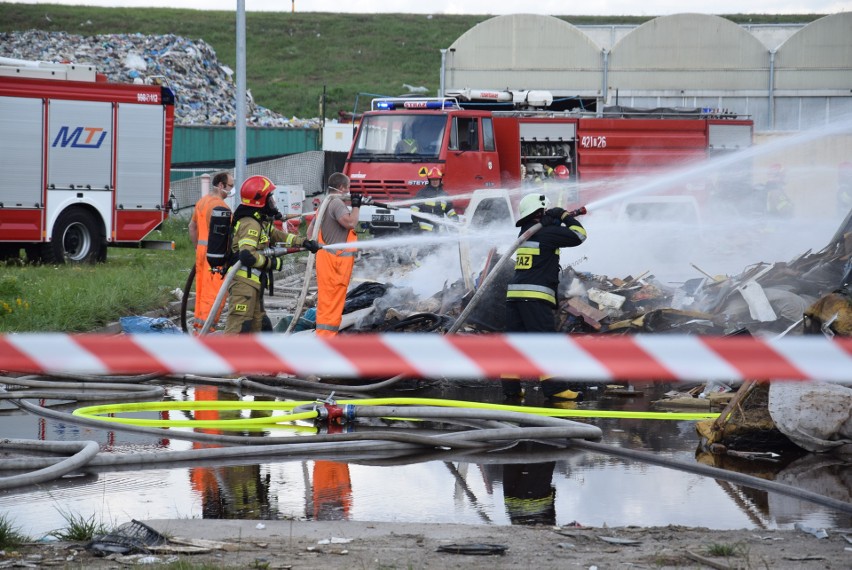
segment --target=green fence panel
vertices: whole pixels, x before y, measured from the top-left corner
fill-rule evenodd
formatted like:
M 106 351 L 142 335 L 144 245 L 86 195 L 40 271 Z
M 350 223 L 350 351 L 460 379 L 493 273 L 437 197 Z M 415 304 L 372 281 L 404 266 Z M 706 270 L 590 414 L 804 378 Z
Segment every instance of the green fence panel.
M 174 132 L 174 139 L 172 155 L 172 167 L 210 163 L 234 163 L 236 143 L 234 127 L 212 126 L 176 126 Z M 311 128 L 248 127 L 246 133 L 246 152 L 248 161 L 261 158 L 268 158 L 288 155 L 303 152 L 319 150 L 319 130 Z

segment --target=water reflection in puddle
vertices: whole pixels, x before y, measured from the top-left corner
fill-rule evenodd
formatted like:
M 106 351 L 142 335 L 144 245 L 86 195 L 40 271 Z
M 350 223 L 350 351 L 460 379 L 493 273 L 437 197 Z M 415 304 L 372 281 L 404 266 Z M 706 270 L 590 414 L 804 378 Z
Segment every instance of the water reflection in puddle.
M 33 538 L 65 526 L 68 513 L 116 524 L 132 519 L 189 518 L 299 519 L 511 525 L 528 524 L 603 526 L 700 526 L 714 529 L 788 528 L 797 522 L 820 528 L 852 527 L 852 518 L 820 506 L 681 471 L 581 450 L 561 450 L 531 442 L 498 453 L 442 456 L 438 454 L 380 459 L 346 458 L 245 460 L 243 464 L 208 463 L 164 469 L 96 468 L 93 473 L 56 480 L 36 490 L 0 493 L 0 511 Z M 94 440 L 107 452 L 135 454 L 200 448 L 203 444 L 117 431 L 97 430 L 8 411 L 0 415 L 0 431 L 4 437 L 61 441 Z M 612 419 L 585 420 L 603 429 L 603 443 L 644 451 L 694 464 L 698 440 L 692 422 Z M 753 461 L 745 472 L 847 500 L 852 492 L 843 476 L 845 465 L 821 456 L 805 455 L 779 470 L 777 465 Z M 599 391 L 589 391 L 579 408 L 644 410 L 672 386 L 647 385 L 641 397 L 603 398 Z M 497 385 L 469 386 L 429 394 L 429 390 L 418 390 L 415 396 L 499 402 Z M 234 399 L 234 395 L 173 388 L 169 396 L 176 400 L 204 398 Z M 184 418 L 189 412 L 170 412 L 172 418 Z M 198 419 L 211 412 L 194 412 Z

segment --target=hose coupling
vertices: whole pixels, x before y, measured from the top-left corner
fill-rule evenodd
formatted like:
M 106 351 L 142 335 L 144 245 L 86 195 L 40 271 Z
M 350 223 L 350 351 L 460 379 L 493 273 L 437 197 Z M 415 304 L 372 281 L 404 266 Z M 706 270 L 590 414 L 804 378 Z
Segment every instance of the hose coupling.
M 344 423 L 344 418 L 343 420 L 344 412 L 343 407 L 335 404 L 324 404 L 325 412 L 325 416 L 329 424 L 333 423 L 340 424 Z

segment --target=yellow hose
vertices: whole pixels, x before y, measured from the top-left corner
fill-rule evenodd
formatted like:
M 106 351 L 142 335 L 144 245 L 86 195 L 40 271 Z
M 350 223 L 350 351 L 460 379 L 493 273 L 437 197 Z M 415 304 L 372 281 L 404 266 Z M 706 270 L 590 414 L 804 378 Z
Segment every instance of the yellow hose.
M 310 401 L 215 401 L 173 402 L 138 402 L 88 406 L 75 409 L 72 415 L 117 423 L 153 427 L 186 427 L 216 429 L 235 429 L 256 428 L 291 422 L 315 419 L 319 413 L 314 410 L 266 417 L 213 420 L 182 420 L 106 417 L 102 414 L 128 413 L 148 411 L 193 410 L 221 411 L 226 410 L 246 410 L 281 411 L 318 403 Z M 426 406 L 497 410 L 519 412 L 554 417 L 611 418 L 692 421 L 717 418 L 717 413 L 690 413 L 560 409 L 507 405 L 454 400 L 419 398 L 372 398 L 373 399 L 338 400 L 334 404 L 361 406 Z

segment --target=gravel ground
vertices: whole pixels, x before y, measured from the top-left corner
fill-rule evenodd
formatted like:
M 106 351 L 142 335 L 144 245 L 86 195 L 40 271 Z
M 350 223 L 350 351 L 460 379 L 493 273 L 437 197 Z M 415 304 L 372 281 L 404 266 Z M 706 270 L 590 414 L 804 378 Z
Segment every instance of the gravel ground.
M 149 568 L 171 563 L 170 568 L 234 568 L 311 569 L 346 568 L 383 569 L 452 568 L 456 569 L 561 568 L 632 568 L 679 569 L 691 568 L 748 569 L 845 569 L 852 567 L 852 530 L 830 530 L 826 539 L 798 530 L 714 530 L 671 526 L 655 528 L 627 527 L 622 528 L 520 527 L 437 524 L 417 524 L 334 522 L 219 520 L 184 519 L 143 521 L 171 539 L 165 548 L 143 555 L 95 557 L 78 543 L 31 544 L 0 555 L 0 567 L 119 568 L 142 564 Z M 201 553 L 179 553 L 181 539 L 215 541 L 205 543 Z M 503 552 L 499 554 L 463 554 L 454 552 L 466 548 Z

